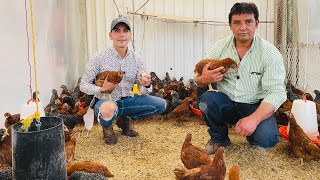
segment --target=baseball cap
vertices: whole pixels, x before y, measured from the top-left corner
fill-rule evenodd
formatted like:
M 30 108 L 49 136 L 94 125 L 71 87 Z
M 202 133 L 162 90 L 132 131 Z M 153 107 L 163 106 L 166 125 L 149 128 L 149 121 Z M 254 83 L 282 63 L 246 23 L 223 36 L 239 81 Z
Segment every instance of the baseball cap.
M 116 19 L 112 20 L 111 25 L 111 31 L 114 29 L 117 24 L 122 23 L 126 24 L 128 26 L 129 30 L 131 29 L 129 20 L 127 18 L 123 17 L 117 17 L 119 18 L 114 18 Z

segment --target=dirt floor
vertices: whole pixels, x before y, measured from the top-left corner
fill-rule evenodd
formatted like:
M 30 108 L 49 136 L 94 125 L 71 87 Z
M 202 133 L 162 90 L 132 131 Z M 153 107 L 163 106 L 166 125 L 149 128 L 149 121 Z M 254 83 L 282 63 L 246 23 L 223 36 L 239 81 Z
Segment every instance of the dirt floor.
M 180 125 L 171 120 L 163 120 L 162 116 L 157 116 L 151 119 L 141 121 L 135 123 L 135 128 L 140 134 L 137 138 L 132 138 L 121 135 L 121 130 L 115 127 L 115 130 L 118 137 L 118 143 L 115 145 L 107 145 L 102 138 L 102 130 L 100 125 L 96 124 L 88 135 L 85 131 L 78 141 L 76 148 L 75 161 L 96 161 L 106 165 L 115 176 L 109 179 L 120 180 L 175 180 L 173 169 L 177 167 L 183 167 L 180 157 L 180 151 L 187 133 L 192 133 L 192 144 L 203 148 L 207 142 L 209 137 L 206 125 L 201 125 L 199 122 L 190 120 Z M 275 148 L 266 151 L 255 148 L 249 145 L 245 138 L 236 135 L 234 129 L 231 127 L 229 135 L 233 144 L 226 148 L 225 154 L 225 158 L 227 169 L 227 173 L 233 164 L 238 163 L 240 167 L 240 173 L 241 179 L 250 180 L 282 179 L 289 180 L 300 180 L 304 179 L 309 180 L 320 180 L 320 175 L 319 171 L 320 165 L 320 160 L 313 160 L 300 165 L 299 161 L 290 152 L 288 142 L 282 138 Z M 83 131 L 83 125 L 78 125 L 73 131 Z

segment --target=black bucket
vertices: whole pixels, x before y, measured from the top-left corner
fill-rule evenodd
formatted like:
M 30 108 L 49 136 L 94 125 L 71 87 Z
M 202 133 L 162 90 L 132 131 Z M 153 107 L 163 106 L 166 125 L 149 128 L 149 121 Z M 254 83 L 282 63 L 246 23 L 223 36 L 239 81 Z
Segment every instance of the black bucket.
M 41 126 L 39 131 L 23 132 L 19 128 L 23 125 L 20 123 L 15 124 L 12 129 L 12 169 L 13 179 L 20 180 L 67 180 L 66 166 L 65 149 L 63 125 L 63 120 L 58 117 L 40 117 Z

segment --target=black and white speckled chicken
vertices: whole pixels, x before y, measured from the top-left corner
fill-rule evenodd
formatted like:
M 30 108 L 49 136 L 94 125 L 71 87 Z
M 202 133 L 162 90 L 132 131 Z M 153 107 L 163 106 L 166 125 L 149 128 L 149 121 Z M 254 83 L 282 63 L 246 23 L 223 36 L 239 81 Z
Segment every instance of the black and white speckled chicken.
M 160 87 L 161 89 L 163 87 L 163 83 L 161 79 L 157 76 L 155 72 L 151 72 L 150 75 L 151 75 L 151 79 L 155 79 L 153 80 L 157 81 L 157 83 Z
M 38 95 L 38 102 L 40 102 L 39 97 L 40 92 L 38 91 L 36 92 L 38 93 L 34 92 L 33 91 L 32 98 L 35 102 L 36 98 L 36 94 L 39 94 Z
M 302 96 L 294 93 L 292 92 L 291 83 L 288 82 L 286 85 L 287 96 L 287 100 L 288 99 L 292 102 L 297 99 L 302 99 Z
M 47 115 L 51 116 L 55 116 L 59 117 L 63 119 L 64 125 L 66 125 L 70 131 L 71 130 L 75 127 L 75 126 L 81 122 L 83 122 L 83 117 L 77 116 L 78 115 L 68 114 L 61 114 L 56 111 L 58 110 L 53 107 L 51 107 L 51 112 Z
M 172 81 L 170 77 L 168 72 L 166 72 L 165 79 L 164 77 L 163 83 L 167 85 L 169 85 Z
M 5 168 L 0 168 L 0 179 L 3 180 L 11 180 L 13 179 L 12 174 L 12 168 L 10 167 L 3 167 Z
M 76 171 L 72 173 L 70 177 L 70 180 L 107 180 L 107 177 L 104 176 L 98 173 L 90 173 L 82 171 Z
M 182 104 L 183 100 L 179 98 L 179 94 L 175 91 L 173 91 L 175 90 L 171 91 L 171 95 L 172 99 L 171 102 L 171 106 L 172 110 L 176 108 L 178 106 Z
M 50 100 L 50 101 L 46 107 L 46 108 L 49 107 L 53 106 L 55 104 L 55 100 L 58 98 L 58 94 L 56 89 L 52 89 L 51 93 L 52 91 L 52 94 Z

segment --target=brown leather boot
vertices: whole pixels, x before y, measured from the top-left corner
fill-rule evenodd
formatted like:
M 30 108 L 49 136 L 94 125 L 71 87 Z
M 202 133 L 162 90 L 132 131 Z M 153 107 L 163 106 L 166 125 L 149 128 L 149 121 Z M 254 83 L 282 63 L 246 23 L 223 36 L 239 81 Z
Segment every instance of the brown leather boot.
M 122 134 L 123 134 L 130 137 L 134 137 L 138 136 L 139 133 L 133 129 L 133 124 L 132 126 L 131 119 L 129 117 L 125 116 L 119 116 L 117 119 L 116 124 L 118 127 L 122 129 Z
M 103 137 L 106 143 L 106 144 L 113 145 L 111 144 L 116 144 L 117 142 L 117 138 L 113 130 L 113 126 L 112 125 L 107 128 L 104 128 L 103 126 Z

